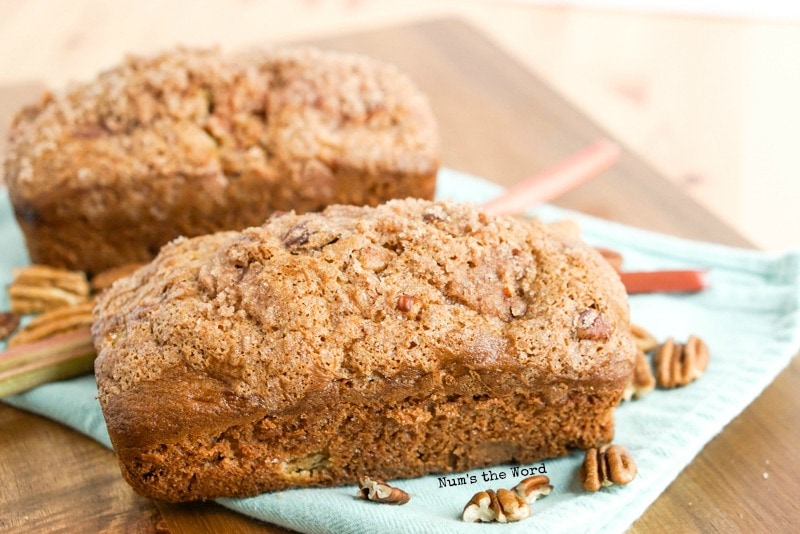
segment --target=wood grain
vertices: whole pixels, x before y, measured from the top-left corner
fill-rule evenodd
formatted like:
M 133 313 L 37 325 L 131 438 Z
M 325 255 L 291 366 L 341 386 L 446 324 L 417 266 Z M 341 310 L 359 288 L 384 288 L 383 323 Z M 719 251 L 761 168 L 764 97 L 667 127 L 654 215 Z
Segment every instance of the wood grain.
M 443 19 L 313 42 L 329 48 L 362 52 L 393 62 L 410 74 L 429 95 L 441 124 L 445 165 L 508 185 L 548 167 L 607 132 L 580 113 L 533 74 L 515 62 L 473 28 L 457 20 Z M 236 514 L 213 504 L 169 505 L 138 498 L 121 478 L 111 451 L 57 424 L 0 404 L 0 530 L 47 530 L 59 527 L 82 531 L 183 532 L 286 532 Z M 795 495 L 800 495 L 799 458 L 793 447 L 800 439 L 800 364 L 796 359 L 764 393 L 703 450 L 632 528 L 632 532 L 677 531 L 786 531 L 800 516 Z M 556 204 L 641 227 L 681 236 L 747 247 L 747 241 L 692 201 L 624 146 L 620 164 L 600 177 L 561 198 Z
M 456 21 L 445 19 L 401 28 L 387 28 L 377 32 L 339 37 L 313 43 L 340 50 L 366 53 L 396 64 L 409 74 L 428 95 L 442 127 L 444 165 L 484 177 L 505 186 L 551 166 L 600 137 L 612 136 L 567 102 L 534 74 L 522 67 L 469 25 Z M 734 245 L 747 246 L 748 242 L 738 233 L 717 219 L 624 146 L 619 164 L 601 177 L 564 196 L 555 204 L 635 226 L 680 236 L 714 241 Z
M 161 518 L 152 502 L 135 494 L 121 478 L 113 453 L 91 440 L 51 421 L 0 404 L 0 481 L 0 531 L 54 531 L 68 527 L 77 532 L 112 532 L 124 528 L 134 532 L 153 532 Z

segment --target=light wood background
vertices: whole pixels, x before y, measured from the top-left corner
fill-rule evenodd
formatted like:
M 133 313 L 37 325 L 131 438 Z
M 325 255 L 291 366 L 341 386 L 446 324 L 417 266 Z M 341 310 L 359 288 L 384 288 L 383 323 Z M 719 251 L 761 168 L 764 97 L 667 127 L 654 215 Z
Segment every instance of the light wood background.
M 483 30 L 508 53 L 533 70 L 577 106 L 706 207 L 763 248 L 800 247 L 800 211 L 794 206 L 800 199 L 800 162 L 796 146 L 800 143 L 800 25 L 779 20 L 749 20 L 537 6 L 535 2 L 456 0 L 221 0 L 198 2 L 186 0 L 138 0 L 134 2 L 94 0 L 5 0 L 0 3 L 0 33 L 4 42 L 0 59 L 0 87 L 39 82 L 58 88 L 71 80 L 84 80 L 118 61 L 125 52 L 150 52 L 179 43 L 205 45 L 216 43 L 230 49 L 273 41 L 322 37 L 443 15 L 460 15 Z
M 616 168 L 558 200 L 565 206 L 668 233 L 734 245 L 746 245 L 748 240 L 706 213 L 652 167 L 656 161 L 642 149 L 669 145 L 629 140 L 598 114 L 612 104 L 582 113 L 565 103 L 558 92 L 578 102 L 553 74 L 530 66 L 529 59 L 514 61 L 506 54 L 514 45 L 504 42 L 521 27 L 528 33 L 528 44 L 557 69 L 563 69 L 554 56 L 582 56 L 588 66 L 608 73 L 616 68 L 612 61 L 592 66 L 590 40 L 582 30 L 570 38 L 565 28 L 588 27 L 593 19 L 597 30 L 614 34 L 607 21 L 656 27 L 660 24 L 686 27 L 707 22 L 745 31 L 750 23 L 704 21 L 570 10 L 531 9 L 517 4 L 345 2 L 251 2 L 209 3 L 201 10 L 196 2 L 137 2 L 123 12 L 114 4 L 76 0 L 67 4 L 30 0 L 0 2 L 0 33 L 8 44 L 0 61 L 0 108 L 16 106 L 43 83 L 57 87 L 70 79 L 83 79 L 118 60 L 124 49 L 145 52 L 176 43 L 207 44 L 214 41 L 231 48 L 278 40 L 300 40 L 364 52 L 397 62 L 427 89 L 442 120 L 447 164 L 508 184 L 553 162 L 609 131 L 649 159 L 651 166 L 627 149 Z M 210 505 L 168 505 L 137 497 L 121 478 L 111 452 L 60 425 L 0 403 L 0 528 L 28 527 L 29 531 L 192 532 L 278 532 L 270 527 Z M 800 360 L 796 359 L 763 394 L 707 446 L 633 526 L 632 532 L 789 531 L 798 518 L 797 496 L 800 492 L 799 462 L 794 444 L 800 441 Z M 643 100 L 642 109 L 661 113 L 659 120 L 676 121 L 688 97 L 650 99 L 652 87 L 632 84 L 622 92 Z M 397 26 L 421 18 L 448 15 L 455 11 L 471 22 L 470 27 L 450 21 Z M 609 116 L 644 128 L 646 112 L 636 115 L 619 111 Z M 671 175 L 684 191 L 697 192 L 707 179 L 683 181 Z M 601 84 L 574 83 L 574 90 L 603 93 Z M 563 41 L 549 53 L 542 43 L 562 31 Z M 391 29 L 353 33 L 357 29 L 383 27 L 391 22 Z M 787 183 L 782 195 L 784 206 L 794 184 Z M 602 58 L 603 40 L 598 40 L 596 58 Z M 701 134 L 689 127 L 678 137 Z M 492 33 L 491 24 L 505 25 L 505 30 Z M 637 39 L 647 42 L 651 35 L 643 30 Z M 704 133 L 727 131 L 717 124 Z M 725 174 L 731 188 L 741 182 Z M 698 70 L 699 86 L 708 83 Z M 672 53 L 664 40 L 662 53 Z M 696 46 L 703 48 L 698 32 Z

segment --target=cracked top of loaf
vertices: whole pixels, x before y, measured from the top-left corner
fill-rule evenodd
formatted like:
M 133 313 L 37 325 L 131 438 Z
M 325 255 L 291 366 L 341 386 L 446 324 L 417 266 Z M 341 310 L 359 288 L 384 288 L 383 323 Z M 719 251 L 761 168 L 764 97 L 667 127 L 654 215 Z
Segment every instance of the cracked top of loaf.
M 605 385 L 625 382 L 631 373 L 634 352 L 626 293 L 614 270 L 590 246 L 558 236 L 540 221 L 490 216 L 470 205 L 409 199 L 390 201 L 377 207 L 332 206 L 320 213 L 275 215 L 261 227 L 173 241 L 148 265 L 114 285 L 98 298 L 93 328 L 99 395 L 116 447 L 175 441 L 200 428 L 224 427 L 258 413 L 282 412 L 305 404 L 335 406 L 338 399 L 359 399 L 366 404 L 396 402 L 406 396 L 486 393 L 511 394 L 515 389 L 555 382 Z
M 326 174 L 321 170 L 347 165 L 372 172 L 430 173 L 438 168 L 438 131 L 427 100 L 407 77 L 392 66 L 360 55 L 320 51 L 312 48 L 290 48 L 231 55 L 222 54 L 219 50 L 181 48 L 151 57 L 129 56 L 122 65 L 105 72 L 89 83 L 78 84 L 58 93 L 47 92 L 39 102 L 19 112 L 12 125 L 4 171 L 14 199 L 39 198 L 69 189 L 124 186 L 143 177 L 207 175 L 226 182 L 246 173 L 271 174 L 269 169 L 278 166 L 283 180 L 298 180 L 297 187 L 325 187 L 319 182 L 298 179 Z

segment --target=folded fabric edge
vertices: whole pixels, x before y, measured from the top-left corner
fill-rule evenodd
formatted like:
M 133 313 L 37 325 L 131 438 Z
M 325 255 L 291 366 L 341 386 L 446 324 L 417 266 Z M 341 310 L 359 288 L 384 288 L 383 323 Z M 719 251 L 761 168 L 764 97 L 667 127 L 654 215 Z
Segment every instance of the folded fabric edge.
M 782 261 L 784 256 L 767 253 L 686 240 L 681 238 L 674 238 L 657 233 L 638 229 L 570 211 L 550 206 L 543 206 L 531 212 L 535 214 L 544 213 L 543 218 L 547 219 L 558 218 L 571 218 L 588 223 L 581 225 L 588 229 L 589 238 L 608 239 L 610 235 L 618 242 L 645 252 L 655 250 L 662 256 L 665 242 L 674 239 L 676 250 L 685 251 L 687 259 L 692 259 L 694 254 L 707 251 L 708 247 L 720 249 L 714 253 L 732 263 L 721 263 L 726 267 L 733 265 L 738 258 L 751 256 L 753 260 L 752 269 L 755 273 L 760 268 L 766 268 L 769 262 Z M 48 393 L 49 384 L 33 391 L 7 400 L 8 404 L 52 418 L 54 416 L 48 410 L 50 406 L 43 408 L 37 404 L 43 402 L 52 403 L 53 395 L 61 395 L 54 392 Z M 620 514 L 612 519 L 615 526 L 608 525 L 609 529 L 614 530 L 629 527 L 641 513 L 623 508 Z M 99 433 L 97 429 L 85 428 L 86 422 L 81 422 L 72 424 L 62 421 L 68 426 L 82 433 L 89 435 L 107 447 L 111 447 L 106 433 Z M 799 275 L 798 263 L 795 257 L 787 268 L 792 285 L 796 286 Z M 648 502 L 645 508 L 657 498 L 672 481 L 671 477 L 657 492 L 652 488 L 648 488 Z M 641 246 L 656 236 L 660 242 L 660 246 L 657 250 Z M 502 189 L 478 178 L 470 177 L 476 182 L 484 184 L 487 191 Z M 235 511 L 280 524 L 271 517 L 267 518 L 257 515 L 250 514 L 237 507 L 229 506 Z M 749 405 L 772 380 L 779 369 L 764 384 L 747 404 Z M 702 448 L 708 440 L 702 440 L 698 450 L 687 454 L 689 458 L 688 463 Z M 797 347 L 800 336 L 800 329 L 793 338 L 793 346 Z M 289 528 L 298 528 L 297 524 L 284 524 Z M 800 294 L 796 290 L 795 295 L 800 303 Z M 727 425 L 727 420 L 714 435 Z M 42 398 L 36 392 L 47 395 Z M 226 505 L 226 500 L 221 500 L 221 504 Z M 787 254 L 790 256 L 798 254 L 795 252 Z M 691 249 L 696 244 L 698 249 Z M 797 325 L 797 318 L 792 321 Z M 653 494 L 651 500 L 649 493 Z M 630 520 L 625 516 L 630 515 Z M 101 423 L 103 430 L 105 426 Z

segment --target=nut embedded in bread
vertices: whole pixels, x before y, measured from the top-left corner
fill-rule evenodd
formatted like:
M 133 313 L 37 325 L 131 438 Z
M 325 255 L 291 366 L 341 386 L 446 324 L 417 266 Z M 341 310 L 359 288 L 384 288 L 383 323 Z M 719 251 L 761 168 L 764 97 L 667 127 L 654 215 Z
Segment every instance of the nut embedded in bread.
M 165 243 L 175 238 L 259 225 L 274 211 L 314 211 L 335 203 L 374 205 L 392 198 L 432 198 L 439 161 L 438 129 L 427 99 L 407 77 L 392 66 L 362 56 L 311 49 L 283 49 L 229 56 L 217 50 L 178 49 L 152 57 L 128 57 L 123 64 L 62 93 L 45 94 L 39 103 L 20 111 L 11 128 L 5 173 L 14 209 L 33 262 L 96 273 L 120 265 L 149 261 Z
M 384 480 L 456 471 L 509 462 L 527 463 L 611 441 L 614 412 L 630 376 L 635 354 L 625 292 L 615 272 L 592 247 L 557 239 L 541 222 L 489 216 L 469 205 L 408 199 L 374 207 L 332 206 L 320 213 L 276 215 L 261 227 L 173 241 L 149 264 L 111 287 L 98 298 L 93 333 L 98 354 L 95 368 L 101 404 L 124 477 L 143 495 L 173 501 L 248 495 L 285 488 L 355 483 L 363 472 Z M 604 336 L 581 337 L 588 308 L 604 319 Z

